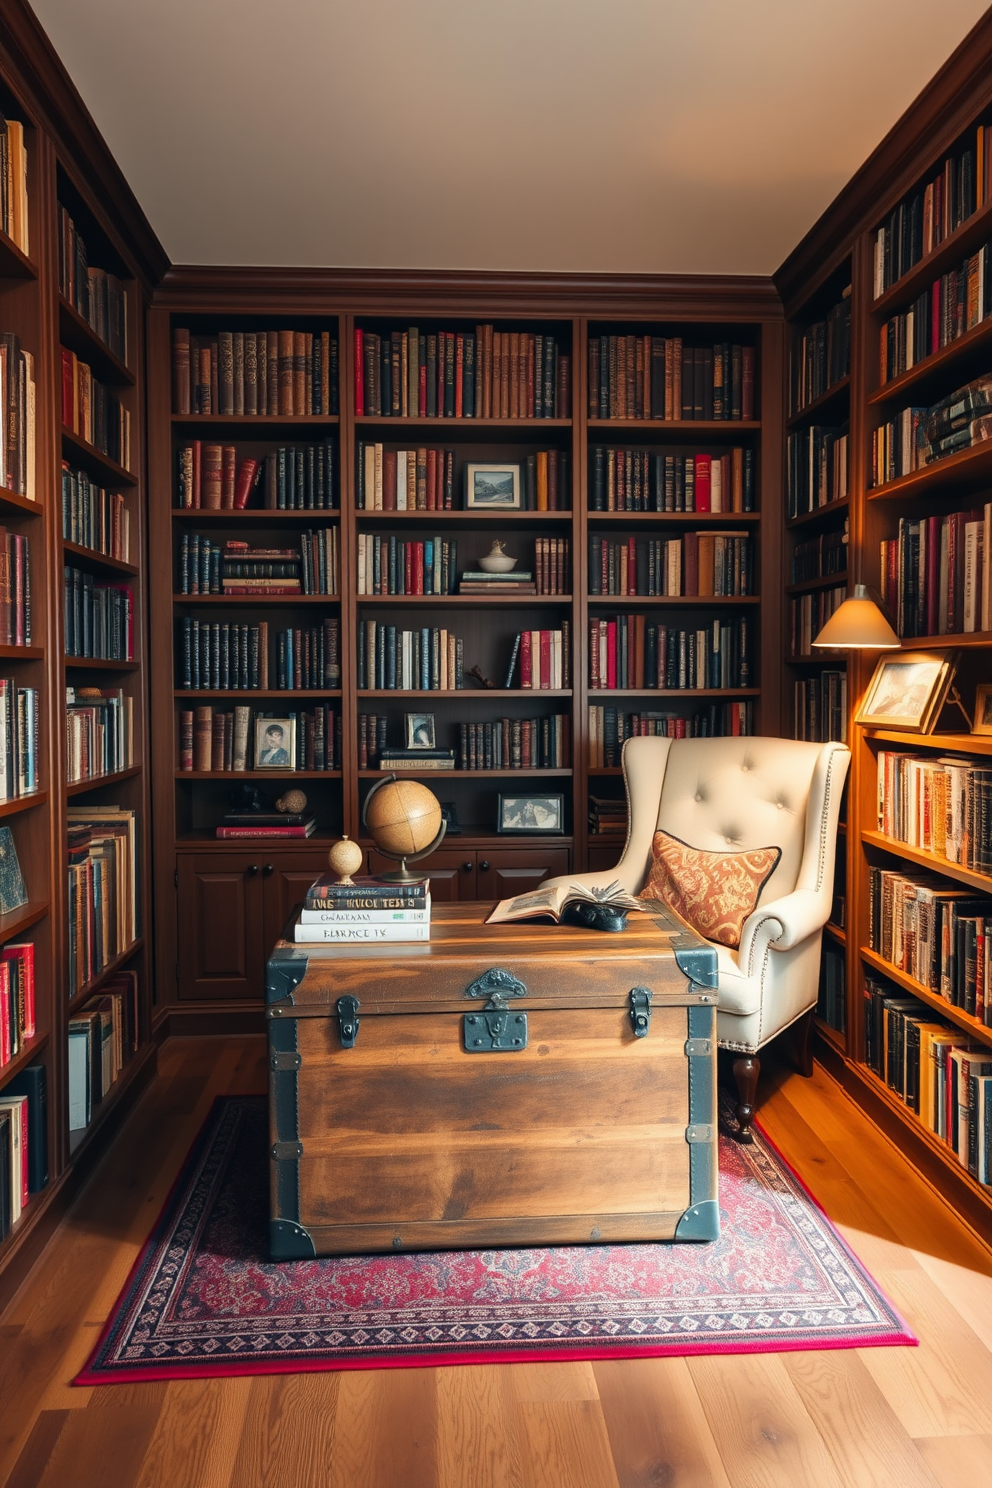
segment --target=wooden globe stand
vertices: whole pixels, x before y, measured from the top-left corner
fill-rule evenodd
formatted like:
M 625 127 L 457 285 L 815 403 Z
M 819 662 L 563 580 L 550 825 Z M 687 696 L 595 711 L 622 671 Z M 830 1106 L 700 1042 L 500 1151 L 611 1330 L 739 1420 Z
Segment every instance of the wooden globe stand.
M 401 854 L 391 851 L 376 840 L 375 834 L 368 824 L 368 812 L 369 804 L 378 791 L 397 779 L 396 774 L 389 774 L 375 784 L 366 797 L 362 811 L 362 824 L 376 843 L 376 849 L 382 855 L 400 864 L 398 870 L 375 875 L 384 882 L 403 884 L 418 882 L 424 875 L 410 871 L 408 865 L 422 861 L 437 849 L 446 834 L 447 824 L 442 818 L 439 830 L 431 843 L 417 852 Z

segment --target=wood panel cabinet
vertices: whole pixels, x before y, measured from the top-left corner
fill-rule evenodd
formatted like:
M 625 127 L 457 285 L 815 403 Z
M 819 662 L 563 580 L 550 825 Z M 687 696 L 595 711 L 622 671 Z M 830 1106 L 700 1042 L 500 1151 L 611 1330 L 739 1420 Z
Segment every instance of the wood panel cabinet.
M 568 872 L 570 865 L 569 848 L 532 845 L 508 847 L 474 846 L 441 848 L 423 863 L 424 871 L 430 876 L 432 901 L 442 902 L 503 899 L 533 889 L 546 878 Z M 368 850 L 367 871 L 373 873 L 389 872 L 395 865 L 373 850 Z

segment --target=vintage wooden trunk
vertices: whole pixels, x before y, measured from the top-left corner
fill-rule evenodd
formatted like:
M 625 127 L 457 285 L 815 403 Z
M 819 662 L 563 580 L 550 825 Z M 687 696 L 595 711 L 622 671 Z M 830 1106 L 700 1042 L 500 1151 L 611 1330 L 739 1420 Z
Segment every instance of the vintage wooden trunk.
M 716 952 L 665 915 L 631 915 L 626 930 L 616 935 L 562 926 L 485 926 L 489 904 L 436 905 L 430 944 L 302 946 L 280 940 L 267 966 L 271 1168 L 271 1253 L 275 1259 L 378 1251 L 676 1239 L 714 1239 L 718 1233 L 715 1082 Z

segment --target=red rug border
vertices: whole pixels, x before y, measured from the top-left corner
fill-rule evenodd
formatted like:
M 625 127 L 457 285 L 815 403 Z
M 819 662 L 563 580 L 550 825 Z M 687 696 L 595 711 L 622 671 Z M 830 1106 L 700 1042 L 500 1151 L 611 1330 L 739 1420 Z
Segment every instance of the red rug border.
M 446 1352 L 442 1359 L 419 1354 L 332 1361 L 303 1359 L 213 1366 L 201 1364 L 144 1365 L 117 1370 L 111 1375 L 91 1368 L 112 1330 L 121 1298 L 127 1293 L 147 1257 L 193 1156 L 205 1141 L 205 1134 L 220 1103 L 260 1096 L 260 1091 L 218 1094 L 185 1155 L 146 1239 L 133 1263 L 82 1370 L 70 1382 L 72 1386 L 86 1387 L 190 1379 L 232 1378 L 281 1374 L 335 1372 L 400 1368 L 461 1367 L 490 1364 L 594 1361 L 600 1359 L 681 1357 L 857 1349 L 862 1347 L 919 1346 L 919 1340 L 886 1293 L 886 1301 L 902 1328 L 874 1336 L 870 1341 L 837 1339 L 820 1342 L 798 1338 L 741 1344 L 681 1342 L 640 1347 L 632 1344 L 619 1347 L 570 1344 L 562 1349 L 517 1349 L 500 1352 Z M 871 1274 L 800 1175 L 757 1117 L 751 1121 L 857 1266 Z

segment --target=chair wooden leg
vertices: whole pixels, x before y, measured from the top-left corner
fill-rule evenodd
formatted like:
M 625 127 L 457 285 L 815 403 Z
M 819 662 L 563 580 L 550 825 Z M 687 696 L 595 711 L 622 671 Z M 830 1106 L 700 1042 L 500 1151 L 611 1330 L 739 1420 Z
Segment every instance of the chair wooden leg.
M 754 1113 L 754 1105 L 760 1069 L 760 1059 L 755 1055 L 741 1055 L 734 1059 L 733 1072 L 738 1094 L 738 1101 L 735 1112 L 738 1123 L 737 1140 L 743 1143 L 751 1143 L 754 1138 L 750 1128 Z
M 793 1058 L 800 1073 L 807 1078 L 811 1078 L 813 1071 L 813 1041 L 815 1009 L 811 1009 L 793 1024 L 792 1043 Z

